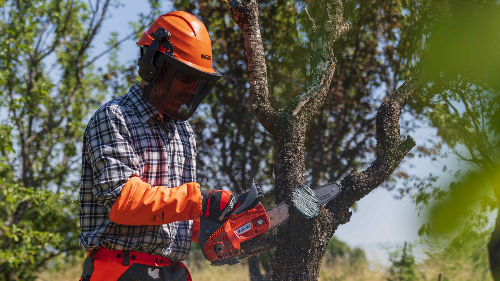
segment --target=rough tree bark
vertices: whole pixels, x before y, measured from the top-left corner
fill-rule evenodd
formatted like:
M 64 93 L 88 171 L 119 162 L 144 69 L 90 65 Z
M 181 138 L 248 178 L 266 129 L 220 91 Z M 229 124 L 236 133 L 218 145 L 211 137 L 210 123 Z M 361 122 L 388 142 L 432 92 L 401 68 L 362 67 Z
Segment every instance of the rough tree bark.
M 272 134 L 275 141 L 275 188 L 276 204 L 289 201 L 290 194 L 295 187 L 306 184 L 304 145 L 306 127 L 312 117 L 324 102 L 335 70 L 336 60 L 333 50 L 333 43 L 349 30 L 351 24 L 343 21 L 343 2 L 336 0 L 334 7 L 328 6 L 321 20 L 321 25 L 316 26 L 311 42 L 315 51 L 312 55 L 310 79 L 306 88 L 286 109 L 276 111 L 270 104 L 268 97 L 267 72 L 258 21 L 258 3 L 254 0 L 233 0 L 229 2 L 230 15 L 242 30 L 245 44 L 244 56 L 249 74 L 250 86 L 250 101 L 252 110 L 266 130 Z M 321 208 L 320 214 L 317 218 L 307 220 L 298 215 L 291 209 L 289 222 L 279 228 L 278 240 L 273 268 L 273 280 L 318 280 L 321 261 L 326 251 L 326 245 L 339 225 L 349 222 L 351 214 L 348 208 L 381 184 L 396 168 L 407 153 L 415 144 L 414 140 L 410 137 L 403 141 L 400 136 L 399 117 L 402 109 L 420 83 L 421 77 L 418 71 L 380 106 L 377 115 L 377 127 L 376 131 L 377 147 L 376 159 L 365 172 L 352 172 L 341 181 L 343 190 L 337 199 L 325 208 Z

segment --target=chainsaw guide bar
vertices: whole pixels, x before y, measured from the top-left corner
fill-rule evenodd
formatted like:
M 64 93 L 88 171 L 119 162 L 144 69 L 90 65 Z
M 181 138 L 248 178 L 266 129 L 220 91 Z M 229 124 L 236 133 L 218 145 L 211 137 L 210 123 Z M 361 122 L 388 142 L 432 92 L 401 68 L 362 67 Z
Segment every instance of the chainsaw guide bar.
M 277 206 L 266 212 L 270 222 L 270 228 L 276 227 L 286 221 L 289 215 L 288 212 L 288 206 L 284 203 L 282 203 Z M 332 183 L 320 187 L 314 190 L 319 200 L 319 205 L 324 206 L 340 192 L 340 187 L 337 183 Z

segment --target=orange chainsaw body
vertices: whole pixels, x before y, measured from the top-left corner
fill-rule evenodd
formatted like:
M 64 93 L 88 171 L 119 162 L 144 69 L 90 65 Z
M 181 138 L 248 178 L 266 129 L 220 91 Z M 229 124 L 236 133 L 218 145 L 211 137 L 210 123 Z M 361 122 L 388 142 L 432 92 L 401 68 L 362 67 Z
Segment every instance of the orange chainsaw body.
M 212 262 L 237 256 L 240 254 L 240 243 L 257 236 L 267 231 L 270 225 L 266 211 L 261 203 L 258 203 L 255 207 L 239 214 L 232 214 L 229 219 L 211 235 L 207 241 L 203 246 L 203 250 L 207 258 Z

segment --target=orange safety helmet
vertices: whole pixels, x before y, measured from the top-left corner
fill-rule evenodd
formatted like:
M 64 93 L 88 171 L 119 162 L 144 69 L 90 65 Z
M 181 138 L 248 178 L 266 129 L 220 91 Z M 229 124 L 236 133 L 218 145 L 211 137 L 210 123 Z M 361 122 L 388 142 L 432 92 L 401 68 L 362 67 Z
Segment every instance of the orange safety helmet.
M 143 98 L 175 119 L 186 120 L 192 115 L 202 101 L 209 93 L 215 82 L 221 78 L 220 73 L 212 67 L 212 50 L 210 37 L 204 24 L 191 14 L 181 11 L 176 11 L 165 14 L 157 18 L 139 40 L 136 44 L 141 47 L 141 57 L 138 62 L 140 78 L 149 83 L 143 88 Z M 159 108 L 159 104 L 154 104 L 150 98 L 151 90 L 156 81 L 160 68 L 164 66 L 165 62 L 173 68 L 163 97 L 164 101 L 169 93 L 174 77 L 188 77 L 189 83 L 196 80 L 196 93 L 177 112 L 167 108 Z

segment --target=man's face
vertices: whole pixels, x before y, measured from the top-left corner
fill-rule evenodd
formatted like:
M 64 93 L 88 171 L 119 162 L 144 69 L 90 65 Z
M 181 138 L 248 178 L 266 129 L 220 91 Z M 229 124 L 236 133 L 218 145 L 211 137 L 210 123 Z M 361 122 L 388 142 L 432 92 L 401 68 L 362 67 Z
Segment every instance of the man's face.
M 168 109 L 172 111 L 177 111 L 195 94 L 196 90 L 196 82 L 194 81 L 187 83 L 183 80 L 174 76 L 170 89 L 165 98 L 165 91 L 168 85 L 170 74 L 172 70 L 170 66 L 166 70 L 159 74 L 161 78 L 155 85 L 151 93 L 151 99 L 153 104 L 161 109 Z
M 175 77 L 174 76 L 170 90 L 164 103 L 161 107 L 168 107 L 170 110 L 177 111 L 195 94 L 196 90 L 196 82 L 194 81 L 188 84 Z

